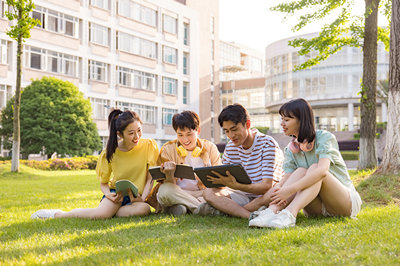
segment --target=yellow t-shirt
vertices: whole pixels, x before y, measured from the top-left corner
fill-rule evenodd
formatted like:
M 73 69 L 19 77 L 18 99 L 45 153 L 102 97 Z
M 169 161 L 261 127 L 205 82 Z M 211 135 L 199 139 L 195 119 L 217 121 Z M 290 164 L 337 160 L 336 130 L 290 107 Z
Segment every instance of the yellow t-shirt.
M 111 163 L 108 163 L 106 156 L 106 149 L 100 155 L 96 168 L 97 177 L 101 183 L 109 183 L 110 188 L 115 188 L 115 183 L 117 180 L 126 179 L 132 181 L 137 187 L 140 194 L 142 194 L 146 180 L 148 167 L 157 165 L 157 159 L 159 152 L 157 144 L 154 139 L 140 139 L 138 144 L 134 148 L 127 152 L 123 152 L 117 148 L 112 158 Z

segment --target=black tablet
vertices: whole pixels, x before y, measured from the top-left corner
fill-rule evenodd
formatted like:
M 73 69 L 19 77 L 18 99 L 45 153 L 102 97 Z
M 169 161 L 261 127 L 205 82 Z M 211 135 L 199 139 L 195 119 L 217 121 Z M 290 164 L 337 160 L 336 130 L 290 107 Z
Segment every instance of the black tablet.
M 235 178 L 238 183 L 247 184 L 252 184 L 251 180 L 242 165 L 238 164 L 231 164 L 227 165 L 220 165 L 216 166 L 206 167 L 195 168 L 194 171 L 205 186 L 209 188 L 215 188 L 222 187 L 225 185 L 218 184 L 214 184 L 211 182 L 207 180 L 207 176 L 213 176 L 217 177 L 210 171 L 215 171 L 221 174 L 222 175 L 226 175 L 226 171 L 229 171 Z

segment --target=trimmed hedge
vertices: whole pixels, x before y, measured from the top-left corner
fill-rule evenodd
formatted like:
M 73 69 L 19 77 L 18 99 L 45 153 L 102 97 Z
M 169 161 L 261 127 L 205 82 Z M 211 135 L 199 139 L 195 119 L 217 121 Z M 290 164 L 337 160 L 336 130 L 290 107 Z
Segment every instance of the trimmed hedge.
M 97 164 L 98 156 L 88 156 L 86 157 L 60 158 L 46 160 L 42 161 L 30 160 L 20 160 L 20 163 L 33 168 L 44 170 L 74 170 L 91 169 L 95 169 Z
M 358 160 L 359 158 L 359 151 L 340 151 L 341 154 L 344 160 Z

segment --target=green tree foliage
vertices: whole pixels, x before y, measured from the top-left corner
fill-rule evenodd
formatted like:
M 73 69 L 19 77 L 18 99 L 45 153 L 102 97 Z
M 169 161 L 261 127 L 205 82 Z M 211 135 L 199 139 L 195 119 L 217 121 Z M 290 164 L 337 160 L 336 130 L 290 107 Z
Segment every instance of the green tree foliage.
M 364 16 L 354 15 L 357 13 L 354 9 L 356 5 L 354 0 L 328 0 L 324 1 L 306 0 L 297 0 L 293 1 L 287 1 L 271 8 L 271 10 L 286 13 L 285 19 L 298 13 L 306 13 L 298 17 L 299 21 L 291 30 L 298 31 L 310 24 L 315 23 L 319 20 L 326 18 L 334 13 L 338 15 L 332 21 L 324 25 L 319 35 L 311 39 L 299 38 L 289 41 L 289 45 L 299 49 L 299 55 L 304 55 L 309 54 L 313 51 L 319 52 L 316 56 L 307 60 L 303 64 L 296 66 L 296 70 L 309 68 L 319 63 L 347 46 L 360 48 L 363 47 L 364 29 L 365 18 L 372 12 L 372 7 Z M 378 40 L 383 42 L 387 50 L 389 50 L 389 28 L 378 27 Z M 380 10 L 390 22 L 391 10 L 391 0 L 381 0 Z
M 62 155 L 81 156 L 91 154 L 96 150 L 102 149 L 101 141 L 96 126 L 91 117 L 92 111 L 89 100 L 85 99 L 82 94 L 76 86 L 69 82 L 50 77 L 44 77 L 40 80 L 36 80 L 24 89 L 21 95 L 21 154 L 26 155 L 33 153 L 38 154 L 44 150 L 46 155 L 50 155 L 55 152 Z M 14 99 L 10 99 L 1 114 L 1 134 L 4 138 L 4 144 L 7 149 L 11 147 L 11 139 L 13 127 L 13 109 Z

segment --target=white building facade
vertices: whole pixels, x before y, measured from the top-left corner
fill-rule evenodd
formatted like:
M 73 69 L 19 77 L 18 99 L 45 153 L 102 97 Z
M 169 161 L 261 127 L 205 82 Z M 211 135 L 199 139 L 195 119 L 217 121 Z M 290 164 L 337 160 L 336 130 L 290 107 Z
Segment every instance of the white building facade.
M 360 121 L 359 100 L 360 83 L 362 78 L 362 49 L 358 48 L 346 47 L 336 54 L 310 69 L 294 71 L 294 67 L 315 56 L 315 54 L 303 56 L 298 56 L 298 50 L 288 45 L 288 41 L 295 38 L 311 38 L 317 34 L 307 34 L 275 42 L 266 48 L 266 82 L 265 99 L 267 115 L 266 124 L 273 132 L 280 132 L 280 118 L 278 111 L 282 104 L 292 99 L 303 98 L 309 101 L 314 111 L 316 126 L 330 131 L 355 130 L 359 128 Z M 378 46 L 378 80 L 384 80 L 388 78 L 389 64 L 389 54 L 381 42 Z M 377 121 L 383 122 L 387 121 L 387 108 L 385 102 L 378 98 L 377 109 Z
M 31 31 L 31 38 L 24 43 L 22 87 L 29 85 L 32 79 L 39 79 L 44 76 L 53 76 L 76 84 L 92 104 L 94 118 L 104 145 L 108 138 L 107 118 L 111 108 L 129 109 L 138 112 L 144 123 L 143 128 L 144 136 L 156 139 L 160 144 L 176 136 L 172 126 L 172 117 L 174 113 L 188 109 L 199 112 L 199 51 L 200 47 L 199 12 L 178 1 L 101 0 L 47 0 L 36 0 L 32 16 L 42 22 Z M 7 8 L 4 0 L 0 0 L 0 108 L 3 108 L 15 90 L 16 60 L 16 43 L 5 34 L 10 24 L 3 13 Z

